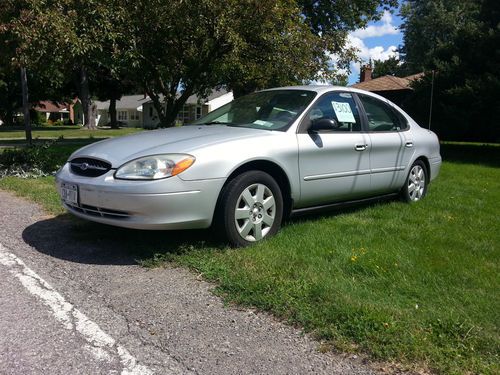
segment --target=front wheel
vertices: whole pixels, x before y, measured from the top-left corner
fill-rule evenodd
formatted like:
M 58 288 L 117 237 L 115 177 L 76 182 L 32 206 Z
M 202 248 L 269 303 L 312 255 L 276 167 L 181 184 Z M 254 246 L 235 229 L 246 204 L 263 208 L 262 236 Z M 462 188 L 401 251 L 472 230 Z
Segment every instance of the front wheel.
M 401 196 L 404 201 L 409 202 L 415 202 L 420 200 L 426 195 L 429 181 L 427 170 L 426 166 L 424 162 L 420 160 L 416 160 L 411 167 L 407 178 L 404 186 L 401 192 Z
M 230 181 L 223 191 L 221 198 L 218 218 L 220 229 L 233 246 L 240 247 L 246 246 L 274 235 L 280 229 L 283 213 L 283 200 L 280 187 L 270 175 L 261 171 L 247 171 Z

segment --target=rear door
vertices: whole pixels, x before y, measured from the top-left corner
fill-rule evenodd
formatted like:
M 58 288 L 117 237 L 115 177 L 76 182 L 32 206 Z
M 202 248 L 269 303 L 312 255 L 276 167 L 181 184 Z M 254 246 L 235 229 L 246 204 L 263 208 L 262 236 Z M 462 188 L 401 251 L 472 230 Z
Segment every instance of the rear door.
M 410 161 L 413 151 L 413 143 L 411 139 L 407 139 L 407 134 L 408 124 L 405 118 L 399 112 L 386 102 L 374 97 L 367 95 L 357 94 L 366 115 L 367 130 L 371 145 L 369 153 L 370 159 L 371 181 L 371 189 L 374 194 L 396 191 L 402 186 L 405 177 L 404 170 Z
M 370 168 L 369 157 L 370 141 L 368 135 L 362 132 L 361 120 L 359 106 L 352 93 L 336 91 L 328 93 L 319 98 L 305 116 L 300 126 L 297 134 L 299 157 L 299 166 L 301 193 L 300 201 L 296 203 L 296 207 L 304 207 L 351 199 L 366 195 L 370 189 Z M 336 120 L 340 126 L 336 129 L 313 132 L 308 130 L 312 121 L 319 118 L 327 118 Z

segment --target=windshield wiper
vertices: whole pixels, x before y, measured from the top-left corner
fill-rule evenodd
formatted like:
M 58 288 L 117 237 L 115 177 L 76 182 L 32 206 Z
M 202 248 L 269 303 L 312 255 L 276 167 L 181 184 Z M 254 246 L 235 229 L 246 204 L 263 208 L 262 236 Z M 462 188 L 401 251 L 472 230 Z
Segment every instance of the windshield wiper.
M 203 123 L 205 125 L 236 125 L 236 124 L 229 122 L 215 121 L 212 121 Z

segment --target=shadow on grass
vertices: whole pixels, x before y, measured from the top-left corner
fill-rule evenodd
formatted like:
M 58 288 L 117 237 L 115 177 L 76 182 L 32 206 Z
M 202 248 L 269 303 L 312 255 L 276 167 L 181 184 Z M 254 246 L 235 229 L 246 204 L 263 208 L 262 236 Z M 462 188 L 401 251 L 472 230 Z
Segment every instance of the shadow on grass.
M 121 228 L 85 221 L 74 217 L 69 214 L 63 214 L 56 217 L 36 222 L 25 229 L 22 235 L 25 242 L 40 252 L 56 258 L 78 263 L 110 265 L 130 265 L 146 261 L 158 254 L 180 254 L 191 250 L 209 247 L 222 248 L 224 244 L 214 239 L 214 233 L 209 230 L 149 231 Z
M 156 265 L 155 258 L 160 255 L 163 260 L 170 255 L 179 255 L 196 250 L 211 249 L 224 249 L 227 245 L 215 232 L 212 228 L 200 230 L 154 231 L 128 229 L 110 226 L 87 221 L 76 218 L 66 213 L 56 217 L 36 222 L 24 230 L 22 235 L 25 242 L 40 252 L 58 258 L 73 262 L 88 264 L 117 265 L 145 264 Z M 387 201 L 393 201 L 395 198 L 381 198 L 362 203 L 305 213 L 287 219 L 282 225 L 294 224 L 314 221 L 326 216 L 330 217 L 362 210 Z
M 449 143 L 441 143 L 441 153 L 443 161 L 467 164 L 477 164 L 499 168 L 500 166 L 500 146 L 492 145 Z

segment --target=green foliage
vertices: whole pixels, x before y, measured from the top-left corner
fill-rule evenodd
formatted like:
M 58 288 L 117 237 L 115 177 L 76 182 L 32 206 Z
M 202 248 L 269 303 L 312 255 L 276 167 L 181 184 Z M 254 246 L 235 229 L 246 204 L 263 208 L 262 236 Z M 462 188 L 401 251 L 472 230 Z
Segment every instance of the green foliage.
M 400 77 L 408 76 L 406 68 L 398 58 L 393 56 L 384 61 L 380 60 L 374 60 L 374 68 L 372 74 L 372 78 L 376 78 L 388 75 Z
M 30 147 L 7 149 L 0 153 L 0 176 L 4 176 L 9 175 L 13 176 L 32 177 L 45 176 L 54 173 L 67 160 L 58 153 L 55 144 L 57 140 L 51 140 L 39 145 L 35 145 Z
M 47 119 L 45 113 L 40 112 L 32 109 L 31 111 L 30 109 L 30 116 L 31 124 L 35 126 L 41 126 L 46 124 L 47 123 Z
M 416 113 L 418 117 L 425 118 L 428 112 L 431 81 L 431 70 L 435 70 L 435 96 L 433 116 L 434 129 L 442 139 L 457 140 L 471 140 L 496 142 L 500 141 L 500 105 L 498 105 L 498 92 L 500 92 L 500 78 L 498 71 L 500 64 L 500 3 L 495 0 L 412 0 L 406 2 L 402 8 L 404 39 L 404 46 L 401 51 L 407 69 L 414 73 L 422 71 L 428 72 L 426 78 L 415 84 L 415 94 L 410 112 Z

